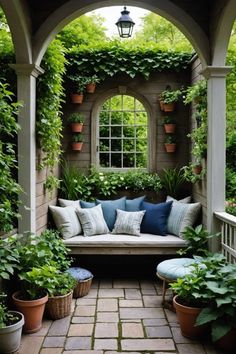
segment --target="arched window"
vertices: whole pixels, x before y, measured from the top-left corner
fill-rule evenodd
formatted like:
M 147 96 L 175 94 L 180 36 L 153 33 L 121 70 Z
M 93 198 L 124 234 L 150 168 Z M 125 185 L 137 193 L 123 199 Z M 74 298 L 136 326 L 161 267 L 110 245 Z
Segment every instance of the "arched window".
M 107 99 L 102 105 L 99 112 L 97 139 L 97 162 L 100 168 L 115 168 L 119 169 L 142 168 L 148 168 L 148 115 L 143 105 L 139 100 L 132 96 L 119 94 Z

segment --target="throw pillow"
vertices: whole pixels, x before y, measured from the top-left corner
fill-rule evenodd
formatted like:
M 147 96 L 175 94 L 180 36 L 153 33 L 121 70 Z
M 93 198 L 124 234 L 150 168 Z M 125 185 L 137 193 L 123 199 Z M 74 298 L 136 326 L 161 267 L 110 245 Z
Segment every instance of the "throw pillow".
M 103 216 L 101 205 L 98 205 L 92 208 L 78 209 L 76 211 L 82 226 L 84 234 L 84 236 L 91 236 L 99 234 L 105 234 L 109 232 L 109 230 Z
M 115 224 L 112 233 L 117 234 L 127 234 L 136 236 L 140 236 L 140 228 L 143 217 L 145 213 L 145 211 L 128 212 L 117 209 L 117 216 Z
M 79 200 L 73 201 L 75 200 L 68 200 L 60 198 L 58 198 L 58 202 L 61 207 L 73 206 L 75 208 L 80 208 L 80 202 Z
M 96 204 L 101 204 L 102 209 L 104 217 L 105 220 L 110 231 L 112 231 L 113 228 L 115 223 L 116 217 L 116 209 L 125 210 L 125 205 L 126 197 L 122 197 L 122 198 L 115 200 L 96 200 Z
M 82 229 L 76 213 L 76 209 L 75 208 L 71 206 L 63 207 L 53 206 L 49 206 L 50 211 L 52 214 L 55 224 L 57 228 L 61 233 L 63 238 L 66 239 L 70 238 L 79 234 L 82 232 Z
M 144 233 L 148 233 L 165 236 L 167 232 L 167 222 L 169 214 L 171 209 L 172 201 L 171 201 L 163 203 L 155 204 L 154 204 L 146 202 L 142 202 L 141 207 L 142 210 L 146 210 L 141 226 L 141 232 Z
M 176 200 L 176 199 L 170 196 L 167 196 L 166 201 L 166 202 L 169 201 L 173 201 L 183 203 L 191 203 L 191 196 L 186 197 L 180 200 Z
M 97 205 L 96 204 L 95 202 L 88 202 L 80 200 L 80 204 L 81 208 L 91 208 Z
M 128 211 L 132 212 L 135 211 L 140 211 L 140 208 L 141 204 L 145 198 L 145 196 L 142 196 L 131 200 L 130 199 L 126 199 L 126 205 L 125 203 L 126 207 L 125 210 Z
M 173 202 L 169 217 L 168 219 L 167 228 L 168 233 L 170 233 L 181 237 L 184 231 L 187 226 L 193 226 L 196 221 L 198 217 L 198 215 L 201 209 L 201 204 L 199 203 L 195 203 L 189 204 L 178 202 Z

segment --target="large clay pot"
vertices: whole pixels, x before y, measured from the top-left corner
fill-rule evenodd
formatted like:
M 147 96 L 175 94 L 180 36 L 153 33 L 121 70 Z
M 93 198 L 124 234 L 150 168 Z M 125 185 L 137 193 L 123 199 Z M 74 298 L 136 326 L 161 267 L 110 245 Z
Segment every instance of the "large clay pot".
M 16 317 L 18 317 L 18 321 L 15 323 L 11 325 L 1 328 L 0 329 L 0 353 L 8 354 L 9 353 L 17 352 L 20 346 L 21 340 L 22 328 L 24 324 L 24 317 L 22 313 L 15 311 L 9 311 Z
M 176 311 L 177 318 L 180 325 L 180 327 L 182 335 L 188 338 L 195 339 L 205 335 L 209 332 L 209 328 L 208 325 L 196 326 L 195 325 L 196 320 L 200 312 L 201 312 L 202 308 L 188 307 L 183 305 L 178 302 L 178 296 L 176 295 L 173 299 L 173 304 Z
M 39 299 L 33 300 L 23 300 L 22 291 L 17 291 L 19 292 L 16 292 L 12 295 L 13 301 L 17 309 L 18 310 L 24 315 L 25 319 L 25 323 L 23 329 L 24 333 L 32 333 L 36 332 L 40 330 L 42 326 L 42 320 L 46 302 L 48 301 L 48 295 L 45 296 Z
M 81 104 L 82 104 L 83 100 L 83 96 L 84 98 L 83 94 L 71 94 L 71 99 L 72 103 Z

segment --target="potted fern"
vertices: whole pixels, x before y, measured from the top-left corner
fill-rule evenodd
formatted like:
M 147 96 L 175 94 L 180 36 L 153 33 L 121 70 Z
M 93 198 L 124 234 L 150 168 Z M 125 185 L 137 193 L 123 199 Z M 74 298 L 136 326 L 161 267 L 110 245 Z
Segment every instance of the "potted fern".
M 15 311 L 11 311 L 5 306 L 4 301 L 6 295 L 2 293 L 0 296 L 0 353 L 10 353 L 17 352 L 20 346 L 21 340 L 22 328 L 24 324 L 24 317 L 22 313 Z
M 71 126 L 71 131 L 77 133 L 82 132 L 83 128 L 84 120 L 84 116 L 81 114 L 77 113 L 73 113 L 69 116 L 68 121 Z

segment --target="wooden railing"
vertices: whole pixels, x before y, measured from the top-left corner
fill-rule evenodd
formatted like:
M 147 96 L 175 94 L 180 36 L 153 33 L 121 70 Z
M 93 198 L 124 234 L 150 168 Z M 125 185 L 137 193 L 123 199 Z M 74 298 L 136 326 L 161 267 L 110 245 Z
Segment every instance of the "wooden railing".
M 221 221 L 221 246 L 222 252 L 230 263 L 236 263 L 236 217 L 225 212 L 215 212 L 215 215 L 217 219 Z

